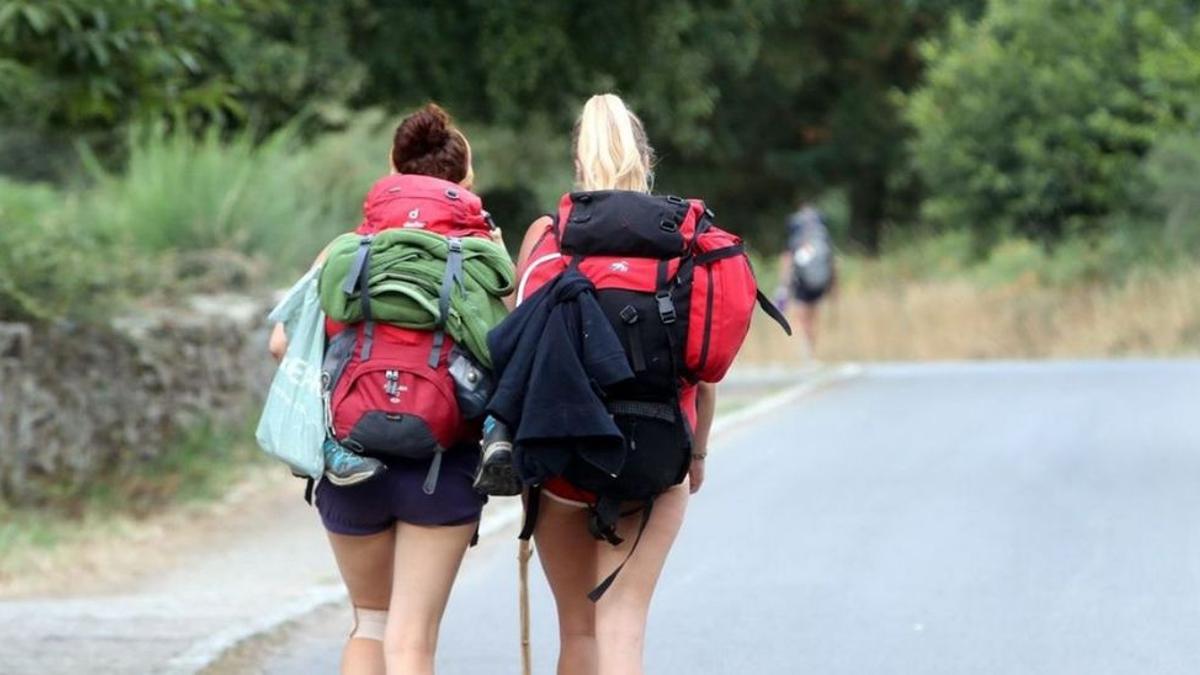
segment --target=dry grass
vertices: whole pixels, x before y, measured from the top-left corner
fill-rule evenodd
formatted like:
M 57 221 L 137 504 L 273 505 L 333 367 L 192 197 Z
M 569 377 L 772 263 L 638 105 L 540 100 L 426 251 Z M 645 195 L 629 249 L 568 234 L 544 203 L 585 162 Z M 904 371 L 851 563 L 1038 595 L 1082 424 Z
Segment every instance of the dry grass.
M 1092 358 L 1130 356 L 1162 357 L 1200 354 L 1200 265 L 1184 271 L 1146 271 L 1131 275 L 1120 284 L 1062 288 L 1041 286 L 1031 274 L 1003 287 L 984 287 L 968 281 L 901 281 L 891 285 L 846 285 L 821 308 L 818 356 L 824 360 L 927 360 L 1017 358 Z M 744 361 L 753 363 L 798 361 L 799 347 L 769 322 L 759 317 L 745 348 Z
M 7 534 L 13 538 L 0 556 L 0 599 L 45 595 L 62 596 L 96 592 L 115 592 L 126 588 L 143 575 L 151 575 L 203 548 L 213 534 L 227 531 L 232 520 L 253 518 L 286 496 L 289 505 L 299 499 L 300 483 L 278 465 L 263 463 L 244 468 L 240 479 L 231 483 L 224 492 L 209 499 L 163 504 L 158 513 L 136 515 L 119 511 L 84 512 L 79 518 L 67 518 L 58 513 L 10 512 L 0 511 L 0 517 L 9 520 Z

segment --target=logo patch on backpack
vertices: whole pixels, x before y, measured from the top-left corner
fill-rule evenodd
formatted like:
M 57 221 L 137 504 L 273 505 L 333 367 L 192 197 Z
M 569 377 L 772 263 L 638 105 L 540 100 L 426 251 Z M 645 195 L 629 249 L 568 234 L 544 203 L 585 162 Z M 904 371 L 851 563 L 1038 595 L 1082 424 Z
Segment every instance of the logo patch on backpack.
M 401 226 L 404 228 L 410 228 L 421 229 L 425 228 L 426 223 L 419 220 L 420 216 L 420 212 L 419 208 L 413 208 L 408 214 L 408 220 Z
M 610 263 L 610 270 L 616 272 L 628 272 L 630 268 L 629 263 L 625 260 Z

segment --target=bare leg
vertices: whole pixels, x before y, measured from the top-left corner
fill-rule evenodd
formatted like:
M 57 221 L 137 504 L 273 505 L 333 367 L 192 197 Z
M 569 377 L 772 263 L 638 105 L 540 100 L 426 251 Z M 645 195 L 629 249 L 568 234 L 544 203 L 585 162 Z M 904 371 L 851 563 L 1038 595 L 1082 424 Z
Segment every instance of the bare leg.
M 560 636 L 560 648 L 557 669 L 557 675 L 596 675 L 598 668 L 596 637 L 596 607 L 586 595 L 596 584 L 597 573 L 596 558 L 599 543 L 591 535 L 587 527 L 587 511 L 582 508 L 561 504 L 548 497 L 541 496 L 542 501 L 535 531 L 535 541 L 538 554 L 556 603 Z
M 803 361 L 808 362 L 814 360 L 815 356 L 817 333 L 817 303 L 808 303 L 797 300 L 794 302 L 793 321 L 800 327 L 801 349 L 801 356 Z
M 428 527 L 401 523 L 397 527 L 391 597 L 384 649 L 388 675 L 432 675 L 439 628 L 454 580 L 468 545 L 476 529 L 476 523 L 444 527 Z
M 352 536 L 329 533 L 328 537 L 353 606 L 363 609 L 388 610 L 391 591 L 395 529 L 389 529 L 376 535 Z M 341 671 L 342 675 L 384 675 L 385 667 L 382 643 L 377 640 L 364 638 L 352 638 L 347 640 L 343 653 Z
M 643 655 L 646 625 L 652 595 L 668 554 L 682 523 L 690 493 L 686 483 L 666 491 L 656 499 L 650 520 L 635 552 L 613 584 L 596 605 L 596 634 L 599 656 L 599 675 L 640 675 L 643 671 Z M 611 572 L 625 557 L 633 544 L 640 521 L 636 515 L 623 519 L 619 526 L 619 533 L 626 541 L 617 548 L 603 543 L 598 556 L 599 572 L 594 582 Z

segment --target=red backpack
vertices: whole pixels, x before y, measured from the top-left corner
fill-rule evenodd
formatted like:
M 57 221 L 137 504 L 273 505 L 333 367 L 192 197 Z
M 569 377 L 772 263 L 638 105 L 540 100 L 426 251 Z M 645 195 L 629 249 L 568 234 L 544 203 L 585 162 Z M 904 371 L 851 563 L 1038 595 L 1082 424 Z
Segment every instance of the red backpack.
M 678 375 L 688 382 L 718 382 L 724 377 L 745 340 L 756 301 L 790 336 L 791 330 L 785 318 L 757 287 L 755 276 L 741 239 L 715 225 L 715 215 L 699 200 L 655 196 L 625 191 L 570 192 L 562 197 L 553 224 L 538 241 L 520 273 L 517 297 L 519 303 L 572 264 L 593 282 L 602 301 L 614 291 L 650 296 L 652 312 L 631 303 L 618 309 L 615 324 L 619 332 L 637 333 L 644 314 L 671 326 Z M 627 343 L 636 372 L 639 359 L 637 339 Z
M 356 452 L 385 459 L 432 460 L 424 488 L 425 493 L 434 493 L 443 452 L 477 431 L 477 425 L 469 424 L 460 410 L 449 365 L 458 348 L 444 331 L 415 330 L 369 320 L 369 303 L 364 303 L 367 320 L 350 326 L 326 321 L 327 347 L 323 376 L 329 429 L 335 439 Z M 478 196 L 454 183 L 423 175 L 394 174 L 377 181 L 368 194 L 363 207 L 364 219 L 355 232 L 362 235 L 360 269 L 368 267 L 371 236 L 390 228 L 420 228 L 450 237 L 489 237 L 491 222 Z M 344 286 L 348 293 L 362 292 L 362 276 L 351 272 Z
M 790 327 L 772 303 L 758 290 L 753 271 L 740 239 L 714 225 L 715 215 L 700 201 L 626 191 L 571 192 L 563 197 L 552 225 L 535 245 L 519 276 L 518 303 L 572 267 L 594 284 L 596 300 L 624 347 L 634 378 L 604 389 L 604 404 L 625 439 L 626 453 L 616 474 L 581 455 L 572 456 L 557 476 L 596 496 L 587 523 L 594 537 L 621 544 L 615 529 L 625 503 L 642 501 L 641 523 L 629 555 L 635 549 L 648 522 L 655 498 L 664 490 L 685 480 L 690 463 L 693 434 L 681 409 L 681 387 L 697 381 L 716 382 L 724 377 L 747 335 L 755 301 L 790 334 Z M 538 448 L 523 448 L 518 471 L 537 476 Z M 529 539 L 536 523 L 538 498 L 530 499 L 521 538 Z M 601 597 L 623 567 L 623 563 L 588 594 L 594 602 Z

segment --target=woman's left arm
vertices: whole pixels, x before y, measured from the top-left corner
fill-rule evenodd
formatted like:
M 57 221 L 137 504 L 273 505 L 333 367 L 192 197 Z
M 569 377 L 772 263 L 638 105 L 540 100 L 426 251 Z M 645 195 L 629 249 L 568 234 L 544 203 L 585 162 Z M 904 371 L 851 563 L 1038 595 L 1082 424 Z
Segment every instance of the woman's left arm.
M 704 481 L 710 431 L 715 414 L 716 400 L 716 384 L 703 382 L 698 384 L 697 397 L 697 420 L 692 451 L 692 459 L 689 471 L 690 492 L 694 494 L 700 489 Z

